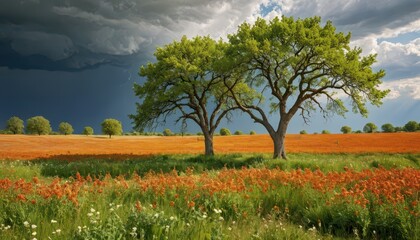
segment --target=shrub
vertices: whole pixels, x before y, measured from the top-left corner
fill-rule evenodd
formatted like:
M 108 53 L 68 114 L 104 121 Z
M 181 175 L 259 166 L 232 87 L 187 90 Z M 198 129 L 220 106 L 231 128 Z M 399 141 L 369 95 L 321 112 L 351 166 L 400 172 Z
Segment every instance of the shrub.
M 328 130 L 322 130 L 322 134 L 330 134 L 330 131 Z
M 418 128 L 418 123 L 415 121 L 411 121 L 407 122 L 404 126 L 404 130 L 408 132 L 415 132 Z
M 88 126 L 86 126 L 85 128 L 84 126 L 83 133 L 83 134 L 87 136 L 95 134 L 94 133 L 94 131 L 92 127 Z
M 222 128 L 221 130 L 220 128 L 220 135 L 223 136 L 227 136 L 231 135 L 231 134 L 230 130 L 226 128 Z
M 161 133 L 165 136 L 170 136 L 174 135 L 171 130 L 167 128 L 168 129 L 166 129 Z
M 43 135 L 50 134 L 52 130 L 50 124 L 50 122 L 42 116 L 34 116 L 36 117 L 29 118 L 27 121 L 27 123 L 26 130 L 28 134 L 34 134 Z
M 239 130 L 238 130 L 234 132 L 234 135 L 243 135 L 243 132 Z
M 256 135 L 256 132 L 253 130 L 251 130 L 249 134 L 252 135 Z
M 67 122 L 61 122 L 59 125 L 59 132 L 62 134 L 67 135 L 71 135 L 74 131 L 73 127 L 72 126 L 72 125 Z
M 121 122 L 115 119 L 106 119 L 102 122 L 101 127 L 102 125 L 102 132 L 107 135 L 109 135 L 109 137 L 110 139 L 112 135 L 121 135 L 122 133 L 122 126 Z
M 306 130 L 302 130 L 301 129 L 300 134 L 307 134 L 307 131 Z

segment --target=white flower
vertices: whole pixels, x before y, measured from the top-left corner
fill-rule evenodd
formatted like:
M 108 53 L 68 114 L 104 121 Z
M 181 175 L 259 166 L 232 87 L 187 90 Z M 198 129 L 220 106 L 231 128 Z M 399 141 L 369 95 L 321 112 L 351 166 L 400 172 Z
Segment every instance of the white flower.
M 37 226 L 33 224 L 34 225 L 31 225 L 32 230 L 33 229 L 37 228 Z
M 219 218 L 220 221 L 223 221 L 224 219 L 221 215 Z
M 55 220 L 51 220 L 51 223 L 57 223 L 57 221 Z
M 61 229 L 57 229 L 56 232 L 59 234 L 61 231 Z
M 92 215 L 93 217 L 93 213 L 88 213 L 87 216 L 91 217 Z
M 32 235 L 35 236 L 37 235 L 37 232 L 32 232 Z
M 302 229 L 304 227 L 301 225 L 299 225 L 299 228 Z
M 155 218 L 158 218 L 159 216 L 158 212 L 157 214 L 156 212 L 154 215 Z
M 97 215 L 101 215 L 100 214 L 99 210 L 98 212 L 96 212 Z
M 228 227 L 228 230 L 231 231 L 233 229 L 230 227 Z
M 172 216 L 168 219 L 170 219 L 172 221 L 176 218 Z
M 137 229 L 137 227 L 133 227 L 132 230 L 134 233 Z
M 205 219 L 207 218 L 207 215 L 203 214 L 205 215 L 201 216 Z
M 113 212 L 114 210 L 114 208 L 110 208 L 110 211 Z
M 117 208 L 117 209 L 121 207 L 123 205 L 120 204 L 116 206 Z
M 89 210 L 93 213 L 97 210 L 94 209 L 92 208 Z
M 213 209 L 215 213 L 219 214 L 223 212 L 222 211 L 221 209 Z
M 37 240 L 37 238 L 33 238 L 32 240 Z
M 28 221 L 26 221 L 23 223 L 25 227 L 29 227 L 30 225 Z

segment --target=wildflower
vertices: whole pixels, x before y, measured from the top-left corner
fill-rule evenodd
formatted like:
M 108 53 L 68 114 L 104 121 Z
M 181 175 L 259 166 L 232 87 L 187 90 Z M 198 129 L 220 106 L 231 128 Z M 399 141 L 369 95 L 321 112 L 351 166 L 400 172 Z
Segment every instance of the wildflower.
M 132 231 L 136 231 L 137 229 L 137 227 L 133 227 L 132 230 Z
M 26 221 L 23 223 L 25 227 L 29 227 L 30 225 L 28 221 Z
M 88 213 L 87 216 L 92 217 L 93 215 L 93 213 Z
M 207 217 L 207 215 L 205 214 L 202 216 L 205 220 Z
M 113 212 L 114 210 L 114 208 L 110 208 L 110 211 Z
M 223 221 L 224 219 L 221 215 L 219 218 L 220 221 Z
M 32 232 L 32 235 L 35 236 L 37 235 L 37 232 Z
M 175 217 L 171 216 L 169 219 L 172 221 L 175 220 Z
M 55 220 L 51 220 L 51 223 L 57 223 L 57 221 Z
M 58 229 L 56 230 L 57 234 L 60 234 L 61 230 L 62 229 Z
M 121 207 L 123 205 L 119 204 L 115 207 L 117 207 L 117 209 Z
M 301 225 L 299 225 L 299 228 L 302 229 L 304 227 Z
M 228 227 L 228 230 L 231 231 L 233 229 L 230 227 Z
M 33 229 L 37 228 L 37 226 L 33 224 L 34 225 L 31 225 L 32 230 Z
M 218 209 L 214 209 L 214 212 L 218 214 L 222 213 L 222 210 Z
M 92 208 L 89 210 L 93 213 L 97 210 L 94 209 Z

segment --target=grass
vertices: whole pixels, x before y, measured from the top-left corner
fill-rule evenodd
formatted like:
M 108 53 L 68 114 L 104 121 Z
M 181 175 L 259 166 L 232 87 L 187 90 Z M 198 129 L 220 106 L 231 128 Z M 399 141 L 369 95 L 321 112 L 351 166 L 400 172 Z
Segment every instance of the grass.
M 0 161 L 0 239 L 195 239 L 344 239 L 351 238 L 374 239 L 418 239 L 420 228 L 418 221 L 419 205 L 413 203 L 419 200 L 419 188 L 405 189 L 413 194 L 406 193 L 404 200 L 393 203 L 379 192 L 379 197 L 369 190 L 362 194 L 369 202 L 365 205 L 356 204 L 357 196 L 342 197 L 359 184 L 369 184 L 370 179 L 379 178 L 372 182 L 384 188 L 410 172 L 418 175 L 420 154 L 290 154 L 288 160 L 272 160 L 269 155 L 233 154 L 216 156 L 210 158 L 198 155 L 162 155 L 145 157 L 127 156 L 60 156 L 29 161 Z M 328 186 L 330 174 L 336 176 L 337 184 L 331 188 L 316 189 L 311 185 L 320 178 L 323 185 Z M 76 193 L 77 202 L 72 202 L 67 194 Z M 281 177 L 269 179 L 274 173 Z M 290 180 L 281 181 L 283 175 Z M 18 200 L 20 195 L 24 196 L 25 200 Z M 242 182 L 245 189 L 239 190 Z

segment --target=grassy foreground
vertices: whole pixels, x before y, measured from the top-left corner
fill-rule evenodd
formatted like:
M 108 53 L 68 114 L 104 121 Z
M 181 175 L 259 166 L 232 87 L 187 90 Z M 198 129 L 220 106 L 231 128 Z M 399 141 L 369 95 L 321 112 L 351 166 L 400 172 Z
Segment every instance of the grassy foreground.
M 138 158 L 133 156 L 60 156 L 30 161 L 0 161 L 0 239 L 249 239 L 325 239 L 348 238 L 373 239 L 418 239 L 420 235 L 419 213 L 420 165 L 420 155 L 406 154 L 341 154 L 337 155 L 309 154 L 291 154 L 288 161 L 270 159 L 268 155 L 221 155 L 211 158 L 194 155 L 155 156 Z

